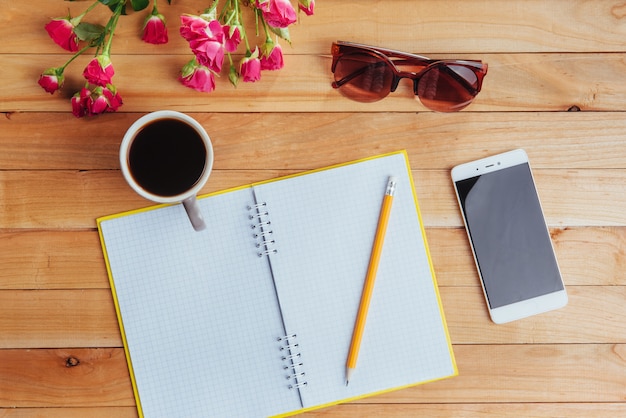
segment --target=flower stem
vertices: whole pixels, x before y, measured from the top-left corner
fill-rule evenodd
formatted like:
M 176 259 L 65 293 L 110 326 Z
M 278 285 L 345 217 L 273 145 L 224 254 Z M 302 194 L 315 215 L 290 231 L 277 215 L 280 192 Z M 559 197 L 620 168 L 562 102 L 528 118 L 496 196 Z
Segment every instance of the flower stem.
M 245 28 L 245 26 L 241 21 L 241 17 L 242 15 L 241 10 L 241 6 L 240 1 L 235 0 L 234 2 L 235 6 L 234 8 L 236 17 L 235 21 L 239 28 L 241 36 L 242 39 L 245 40 L 247 50 L 249 50 L 249 43 L 247 35 Z
M 62 71 L 73 61 L 87 50 L 92 47 L 92 46 L 88 44 L 78 51 L 70 58 L 68 60 L 65 64 L 60 67 L 59 67 Z
M 268 43 L 272 42 L 271 35 L 271 33 L 265 20 L 261 15 L 260 19 L 262 23 L 263 28 L 265 33 L 266 39 L 266 43 Z
M 112 44 L 113 36 L 120 16 L 122 11 L 125 4 L 125 1 L 118 3 L 113 15 L 107 24 L 106 29 L 105 27 L 105 32 L 108 32 L 108 38 L 105 46 L 102 52 L 103 55 L 110 56 L 110 51 Z
M 70 18 L 70 22 L 73 26 L 77 26 L 81 21 L 83 17 L 97 6 L 100 2 L 101 1 L 97 0 L 87 8 L 84 12 L 77 16 L 71 19 Z

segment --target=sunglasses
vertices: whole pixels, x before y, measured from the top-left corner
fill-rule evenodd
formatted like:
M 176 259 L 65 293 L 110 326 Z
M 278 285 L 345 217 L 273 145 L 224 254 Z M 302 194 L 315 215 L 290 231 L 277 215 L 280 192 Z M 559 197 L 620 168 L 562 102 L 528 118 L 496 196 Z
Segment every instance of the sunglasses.
M 331 87 L 338 89 L 345 96 L 355 101 L 366 102 L 378 101 L 397 89 L 399 83 L 402 78 L 412 79 L 414 93 L 426 108 L 440 112 L 449 112 L 458 111 L 469 105 L 480 91 L 482 86 L 482 81 L 487 72 L 488 65 L 480 61 L 472 60 L 435 60 L 413 54 L 353 43 L 339 41 L 332 44 L 332 71 L 335 77 Z

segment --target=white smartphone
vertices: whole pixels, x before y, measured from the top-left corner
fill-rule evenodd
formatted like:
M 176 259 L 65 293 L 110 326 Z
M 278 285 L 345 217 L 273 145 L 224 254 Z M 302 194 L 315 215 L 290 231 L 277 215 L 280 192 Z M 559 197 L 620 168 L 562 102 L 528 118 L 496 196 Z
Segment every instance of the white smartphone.
M 504 323 L 566 306 L 568 299 L 541 206 L 526 152 L 520 149 L 459 165 L 453 168 L 451 174 L 491 318 L 496 323 Z

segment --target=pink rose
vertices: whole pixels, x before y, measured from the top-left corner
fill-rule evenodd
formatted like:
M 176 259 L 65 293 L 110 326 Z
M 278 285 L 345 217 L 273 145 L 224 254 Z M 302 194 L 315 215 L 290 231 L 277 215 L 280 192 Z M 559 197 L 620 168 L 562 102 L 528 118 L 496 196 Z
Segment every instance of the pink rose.
M 299 0 L 299 9 L 304 12 L 307 16 L 310 16 L 314 14 L 315 0 Z
M 50 21 L 49 23 L 45 25 L 45 28 L 51 38 L 56 44 L 69 51 L 73 52 L 77 52 L 79 48 L 78 37 L 74 32 L 74 27 L 68 18 L 58 18 Z
M 117 111 L 119 107 L 123 104 L 122 98 L 113 86 L 103 88 L 102 93 L 106 99 L 108 103 L 108 108 L 105 110 L 108 112 L 113 112 Z
M 192 51 L 200 64 L 218 73 L 220 72 L 223 64 L 225 52 L 224 50 L 225 34 L 222 25 L 215 19 L 208 21 L 199 16 L 182 15 L 180 33 L 187 40 Z
M 82 88 L 81 91 L 74 94 L 71 100 L 72 107 L 72 111 L 73 115 L 79 118 L 87 115 L 86 99 L 92 92 L 86 88 Z
M 42 74 L 38 82 L 41 87 L 47 92 L 51 94 L 55 92 L 60 89 L 61 85 L 57 76 L 51 75 Z
M 213 72 L 206 67 L 198 65 L 195 59 L 194 59 L 183 68 L 179 81 L 185 86 L 201 92 L 212 92 L 215 88 L 215 81 Z
M 83 75 L 89 83 L 104 87 L 108 84 L 111 84 L 113 75 L 114 77 L 114 68 L 108 55 L 99 55 L 91 60 L 84 70 Z
M 296 13 L 290 1 L 288 0 L 269 0 L 269 2 L 262 3 L 261 6 L 262 13 L 265 20 L 270 26 L 278 28 L 285 28 L 297 21 Z
M 106 98 L 103 94 L 99 94 L 93 91 L 86 103 L 87 105 L 88 116 L 98 115 L 106 112 L 108 108 L 108 102 Z
M 215 41 L 207 40 L 199 40 L 190 41 L 190 46 L 199 63 L 218 73 L 221 71 L 225 55 L 223 44 Z
M 188 41 L 203 36 L 208 25 L 207 21 L 198 16 L 190 15 L 180 15 L 181 22 L 180 33 L 183 38 Z
M 261 56 L 260 63 L 262 70 L 278 70 L 284 67 L 284 61 L 283 57 L 282 48 L 279 44 L 273 44 L 273 48 L 267 54 L 265 53 Z
M 240 73 L 242 78 L 244 82 L 255 82 L 261 79 L 261 63 L 259 57 L 258 48 L 255 48 L 254 53 L 248 54 L 241 60 L 240 65 Z
M 80 92 L 76 93 L 71 99 L 72 109 L 72 113 L 77 117 L 92 116 L 108 112 L 115 112 L 122 104 L 122 100 L 120 95 L 116 92 L 114 87 L 109 88 L 97 86 L 92 91 L 87 88 L 82 88 Z
M 152 14 L 146 21 L 144 25 L 144 30 L 142 38 L 145 42 L 153 44 L 164 44 L 168 42 L 168 37 L 167 28 L 165 24 L 165 19 L 163 15 L 157 14 Z
M 183 38 L 189 42 L 198 39 L 204 39 L 216 41 L 222 43 L 224 40 L 224 32 L 220 23 L 215 19 L 208 21 L 199 16 L 189 15 L 181 15 L 181 22 L 180 33 Z
M 51 94 L 58 90 L 62 87 L 64 81 L 63 70 L 62 68 L 49 68 L 42 73 L 40 77 L 38 82 L 41 87 L 47 92 Z
M 225 43 L 224 43 L 226 51 L 231 53 L 236 51 L 241 41 L 241 32 L 239 26 L 224 26 L 223 30 L 225 37 Z

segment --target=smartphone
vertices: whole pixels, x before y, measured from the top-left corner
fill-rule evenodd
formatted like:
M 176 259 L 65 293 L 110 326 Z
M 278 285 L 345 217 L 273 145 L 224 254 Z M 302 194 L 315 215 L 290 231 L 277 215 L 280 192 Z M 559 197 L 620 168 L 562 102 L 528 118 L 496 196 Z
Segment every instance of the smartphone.
M 526 152 L 520 149 L 455 166 L 451 173 L 457 197 L 492 321 L 499 324 L 560 308 L 567 304 L 568 299 L 540 202 Z

